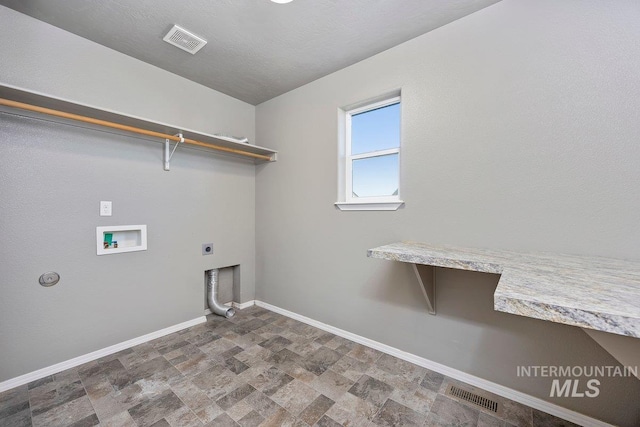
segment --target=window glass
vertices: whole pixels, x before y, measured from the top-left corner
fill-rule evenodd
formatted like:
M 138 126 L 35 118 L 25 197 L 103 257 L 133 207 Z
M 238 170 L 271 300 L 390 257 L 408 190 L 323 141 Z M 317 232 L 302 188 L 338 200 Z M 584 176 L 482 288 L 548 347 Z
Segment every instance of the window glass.
M 357 114 L 351 116 L 351 147 L 353 155 L 399 147 L 400 145 L 400 102 L 387 106 Z
M 399 170 L 399 156 L 397 153 L 388 155 L 353 160 L 352 175 L 352 198 L 387 196 L 394 196 L 398 195 Z

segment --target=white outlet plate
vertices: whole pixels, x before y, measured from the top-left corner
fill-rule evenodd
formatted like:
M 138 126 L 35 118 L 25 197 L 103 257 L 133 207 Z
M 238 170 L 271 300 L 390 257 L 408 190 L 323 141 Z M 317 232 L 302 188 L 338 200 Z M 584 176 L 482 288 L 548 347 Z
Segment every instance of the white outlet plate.
M 100 201 L 100 216 L 111 216 L 112 214 L 112 202 L 110 201 Z

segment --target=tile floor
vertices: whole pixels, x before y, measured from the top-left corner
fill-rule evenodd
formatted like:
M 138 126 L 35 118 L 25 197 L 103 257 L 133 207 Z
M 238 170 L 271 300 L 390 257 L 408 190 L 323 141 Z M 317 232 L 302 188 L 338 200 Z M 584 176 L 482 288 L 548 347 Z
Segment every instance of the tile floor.
M 0 426 L 191 426 L 463 426 L 568 426 L 572 424 L 514 402 L 496 397 L 502 404 L 500 418 L 443 395 L 447 385 L 454 381 L 437 373 L 261 308 L 253 307 L 240 311 L 231 320 L 209 315 L 208 322 L 123 351 L 0 394 Z

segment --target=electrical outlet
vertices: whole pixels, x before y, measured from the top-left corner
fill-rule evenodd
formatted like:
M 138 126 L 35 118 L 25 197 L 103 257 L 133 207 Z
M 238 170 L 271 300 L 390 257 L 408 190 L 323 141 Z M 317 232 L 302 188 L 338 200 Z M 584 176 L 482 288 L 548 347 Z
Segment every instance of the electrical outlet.
M 204 243 L 206 244 L 202 244 L 202 255 L 210 255 L 214 253 L 213 244 L 214 243 Z
M 112 214 L 112 202 L 110 201 L 100 201 L 100 216 L 111 216 Z

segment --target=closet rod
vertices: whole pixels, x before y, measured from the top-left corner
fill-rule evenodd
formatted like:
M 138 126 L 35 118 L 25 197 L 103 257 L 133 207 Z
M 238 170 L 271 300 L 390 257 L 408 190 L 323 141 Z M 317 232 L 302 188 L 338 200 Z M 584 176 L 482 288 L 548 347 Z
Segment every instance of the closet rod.
M 14 101 L 2 98 L 0 98 L 0 105 L 16 108 L 73 120 L 135 133 L 175 141 L 181 141 L 180 136 L 171 135 L 130 126 L 84 116 L 24 103 Z M 269 161 L 273 161 L 270 156 L 253 153 L 246 151 L 216 145 L 187 138 L 184 138 L 184 143 L 208 148 L 216 150 L 254 158 Z

